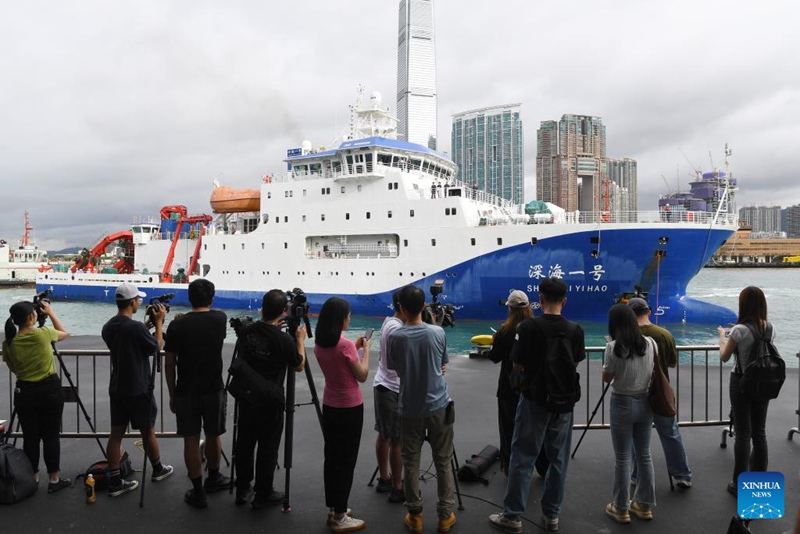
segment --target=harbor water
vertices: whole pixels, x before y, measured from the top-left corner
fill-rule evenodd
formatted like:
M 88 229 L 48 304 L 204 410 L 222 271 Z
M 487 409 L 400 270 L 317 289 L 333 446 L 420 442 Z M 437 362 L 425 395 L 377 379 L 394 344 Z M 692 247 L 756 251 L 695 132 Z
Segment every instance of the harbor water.
M 800 350 L 800 329 L 796 325 L 795 318 L 800 312 L 800 289 L 794 281 L 797 273 L 791 269 L 703 269 L 691 283 L 687 292 L 690 296 L 737 310 L 739 291 L 749 285 L 756 285 L 764 290 L 768 302 L 769 318 L 774 324 L 777 332 L 776 345 L 790 367 L 798 367 L 797 355 Z M 117 311 L 112 304 L 65 302 L 54 302 L 54 308 L 69 332 L 76 335 L 99 335 L 103 324 Z M 456 314 L 456 327 L 446 329 L 448 348 L 451 354 L 468 354 L 472 347 L 470 338 L 478 334 L 492 334 L 492 328 L 499 327 L 499 321 L 472 321 L 460 320 Z M 671 331 L 679 345 L 703 345 L 716 344 L 718 339 L 715 324 L 660 324 Z M 4 322 L 8 315 L 8 309 L 15 301 L 32 299 L 34 289 L 0 289 L 0 315 Z M 347 336 L 355 340 L 368 328 L 375 328 L 378 335 L 383 318 L 353 316 Z M 586 334 L 586 346 L 601 346 L 605 344 L 603 337 L 607 332 L 606 323 L 589 323 L 581 322 Z M 167 323 L 178 313 L 189 311 L 185 307 L 172 306 L 167 317 Z M 225 310 L 229 318 L 243 316 L 242 310 Z M 227 342 L 234 343 L 236 338 L 230 326 Z M 569 296 L 563 313 L 567 318 L 570 314 Z M 317 310 L 312 309 L 311 325 L 313 330 Z M 139 310 L 140 318 L 144 318 L 144 306 Z M 657 317 L 651 317 L 652 322 L 657 322 Z

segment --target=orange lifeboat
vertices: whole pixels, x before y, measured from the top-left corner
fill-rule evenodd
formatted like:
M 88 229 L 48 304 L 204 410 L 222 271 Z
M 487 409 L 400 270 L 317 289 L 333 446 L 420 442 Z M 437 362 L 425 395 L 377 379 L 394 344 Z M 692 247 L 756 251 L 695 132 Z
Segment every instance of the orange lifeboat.
M 256 189 L 235 189 L 225 186 L 221 186 L 212 190 L 210 201 L 212 210 L 216 213 L 235 213 L 260 211 L 260 191 Z

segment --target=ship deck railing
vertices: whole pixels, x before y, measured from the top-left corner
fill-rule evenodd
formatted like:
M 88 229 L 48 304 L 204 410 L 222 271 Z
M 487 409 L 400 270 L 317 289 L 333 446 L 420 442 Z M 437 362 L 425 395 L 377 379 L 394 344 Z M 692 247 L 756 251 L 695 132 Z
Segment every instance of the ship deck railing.
M 731 366 L 720 362 L 718 345 L 678 346 L 680 364 L 676 368 L 670 369 L 670 379 L 676 393 L 679 425 L 683 427 L 704 426 L 730 426 L 727 386 Z M 59 351 L 64 368 L 57 366 L 69 400 L 70 389 L 65 375 L 69 375 L 95 428 L 91 430 L 77 402 L 68 403 L 65 407 L 62 424 L 62 436 L 70 438 L 108 437 L 110 430 L 108 418 L 108 378 L 110 374 L 109 350 L 70 349 Z M 604 394 L 605 386 L 601 378 L 603 347 L 587 347 L 586 358 L 578 367 L 581 377 L 582 397 L 574 412 L 574 429 L 610 429 L 609 407 L 611 394 Z M 175 419 L 168 414 L 169 398 L 163 373 L 157 373 L 154 394 L 160 409 L 156 430 L 158 437 L 177 437 Z M 12 413 L 14 376 L 8 370 L 6 395 L 0 396 L 0 414 Z M 226 345 L 223 350 L 226 361 L 231 358 L 232 345 Z M 12 430 L 12 437 L 21 437 L 20 429 L 16 425 Z M 482 379 L 496 380 L 496 373 L 491 373 Z M 306 387 L 303 381 L 298 381 L 298 389 Z

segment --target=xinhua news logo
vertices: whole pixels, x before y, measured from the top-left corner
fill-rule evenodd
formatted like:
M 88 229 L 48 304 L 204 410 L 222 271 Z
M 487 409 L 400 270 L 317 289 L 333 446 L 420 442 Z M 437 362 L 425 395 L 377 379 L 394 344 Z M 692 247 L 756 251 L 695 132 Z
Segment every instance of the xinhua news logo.
M 777 519 L 783 517 L 785 511 L 784 504 L 784 475 L 779 472 L 742 472 L 738 478 L 738 515 L 744 519 Z

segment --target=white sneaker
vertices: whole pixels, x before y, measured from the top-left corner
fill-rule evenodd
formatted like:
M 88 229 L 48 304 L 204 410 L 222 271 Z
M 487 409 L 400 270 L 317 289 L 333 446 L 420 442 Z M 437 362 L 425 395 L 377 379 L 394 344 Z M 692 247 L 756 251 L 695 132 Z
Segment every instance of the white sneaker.
M 502 513 L 491 514 L 489 517 L 490 524 L 495 528 L 502 531 L 513 534 L 518 534 L 522 533 L 522 524 L 520 518 L 512 519 L 508 518 Z
M 364 520 L 354 518 L 345 514 L 341 519 L 337 519 L 334 517 L 330 525 L 332 532 L 337 533 L 343 533 L 356 531 L 364 529 L 366 525 Z

